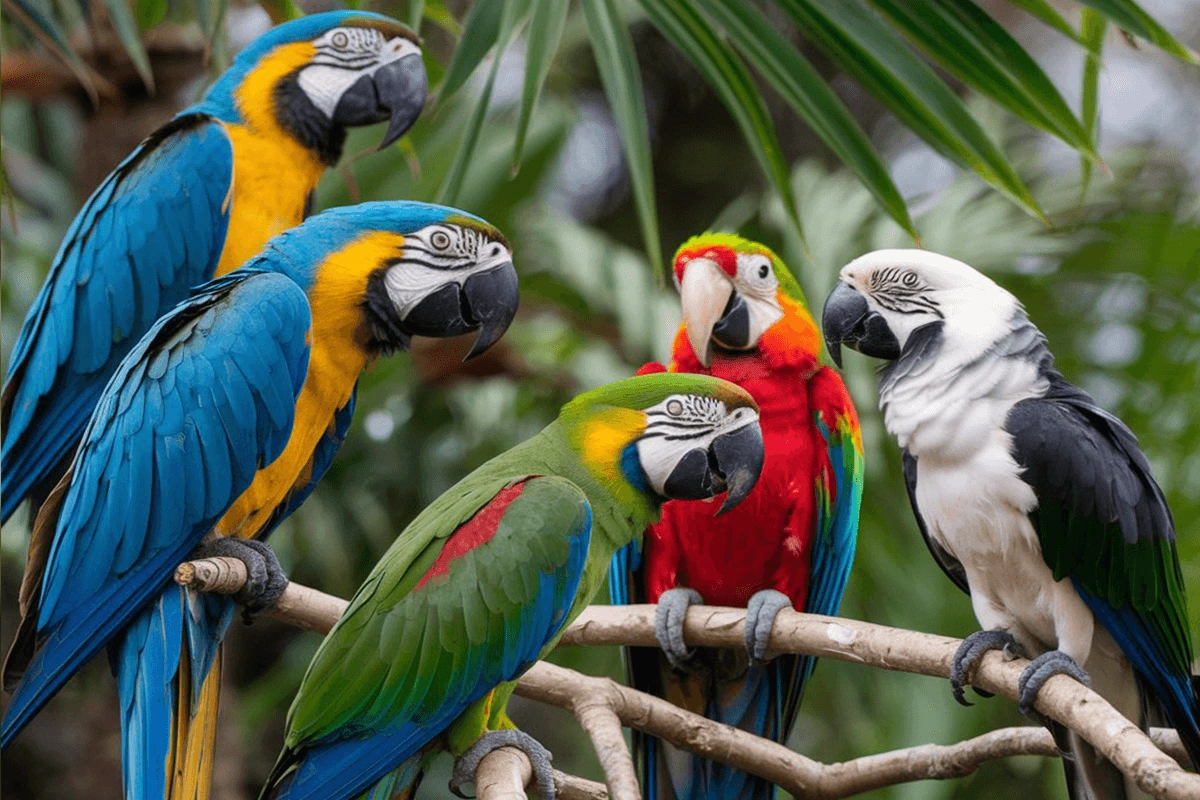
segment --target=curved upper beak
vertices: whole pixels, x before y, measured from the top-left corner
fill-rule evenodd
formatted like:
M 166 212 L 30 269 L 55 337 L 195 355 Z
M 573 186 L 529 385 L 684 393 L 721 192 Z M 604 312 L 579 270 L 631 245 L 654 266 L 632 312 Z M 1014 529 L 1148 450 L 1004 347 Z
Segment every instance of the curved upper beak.
M 698 360 L 706 367 L 710 366 L 713 331 L 726 315 L 727 309 L 735 298 L 740 301 L 729 278 L 717 263 L 707 258 L 697 258 L 686 264 L 680 284 L 681 313 L 687 337 Z
M 883 317 L 870 309 L 865 297 L 844 281 L 839 281 L 826 302 L 822 317 L 822 326 L 825 340 L 831 356 L 838 367 L 842 366 L 841 345 L 846 345 L 867 355 L 892 361 L 900 356 L 899 342 Z
M 483 353 L 503 335 L 515 317 L 519 299 L 517 276 L 511 260 L 505 259 L 467 277 L 465 281 L 452 280 L 431 291 L 407 312 L 403 319 L 403 326 L 408 334 L 439 338 L 460 335 L 476 330 L 478 334 L 465 360 L 469 360 Z
M 729 492 L 718 513 L 724 513 L 741 503 L 757 483 L 764 461 L 764 447 L 762 433 L 756 414 L 749 422 L 715 438 L 706 450 L 694 449 L 687 452 L 675 466 L 663 486 L 665 495 L 672 499 L 690 500 L 710 498 L 724 491 Z
M 385 148 L 405 134 L 417 120 L 424 106 L 428 91 L 428 81 L 420 52 L 407 54 L 396 60 L 381 66 L 372 73 L 363 75 L 342 94 L 334 110 L 333 119 L 337 124 L 349 127 L 371 124 L 388 120 L 389 124 L 383 141 L 379 149 Z

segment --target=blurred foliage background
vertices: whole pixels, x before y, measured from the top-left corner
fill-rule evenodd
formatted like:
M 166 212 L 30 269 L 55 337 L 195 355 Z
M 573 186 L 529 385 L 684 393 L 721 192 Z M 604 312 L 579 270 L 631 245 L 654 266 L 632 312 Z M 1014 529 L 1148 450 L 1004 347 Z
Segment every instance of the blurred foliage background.
M 321 185 L 318 207 L 372 199 L 447 199 L 496 223 L 514 241 L 523 307 L 507 337 L 484 358 L 464 368 L 458 361 L 466 345 L 419 342 L 412 355 L 383 361 L 363 381 L 353 432 L 324 484 L 271 541 L 295 580 L 348 597 L 397 533 L 421 508 L 469 470 L 541 428 L 574 393 L 627 375 L 648 359 L 665 359 L 678 316 L 675 294 L 656 277 L 656 264 L 688 236 L 710 227 L 740 231 L 775 246 L 800 278 L 816 314 L 843 263 L 869 249 L 920 244 L 984 268 L 1024 301 L 1070 377 L 1125 419 L 1141 438 L 1175 513 L 1195 636 L 1200 632 L 1200 303 L 1200 69 L 1115 31 L 1095 27 L 1087 50 L 1014 7 L 1057 9 L 1086 39 L 1088 20 L 1074 3 L 979 3 L 1034 59 L 1095 138 L 1103 165 L 1078 155 L 1094 138 L 1050 135 L 944 64 L 937 72 L 1013 172 L 1005 192 L 978 177 L 979 165 L 928 143 L 880 92 L 868 92 L 842 72 L 844 65 L 799 35 L 794 20 L 767 7 L 773 25 L 837 97 L 881 167 L 855 162 L 793 116 L 796 100 L 768 79 L 760 94 L 777 152 L 771 156 L 731 112 L 719 85 L 633 4 L 606 3 L 630 34 L 642 104 L 610 105 L 620 59 L 593 58 L 596 19 L 563 13 L 560 46 L 533 45 L 540 23 L 517 32 L 499 12 L 491 41 L 476 42 L 478 71 L 457 67 L 461 89 L 443 93 L 408 138 L 386 152 L 372 153 L 378 131 L 352 133 L 342 162 Z M 292 5 L 211 2 L 197 25 L 193 10 L 138 2 L 144 53 L 130 57 L 128 26 L 98 23 L 69 43 L 110 87 L 95 107 L 72 74 L 10 23 L 3 32 L 3 206 L 0 334 L 5 358 L 68 224 L 89 192 L 144 135 L 200 95 L 212 72 Z M 968 603 L 933 565 L 912 522 L 895 451 L 875 410 L 874 364 L 850 353 L 846 371 L 863 419 L 868 472 L 858 557 L 842 613 L 879 623 L 961 637 L 977 628 Z M 825 762 L 926 742 L 950 742 L 1023 719 L 1002 699 L 960 708 L 940 681 L 840 664 L 824 664 L 811 683 L 791 745 Z M 3 759 L 4 798 L 113 797 L 120 791 L 115 691 L 104 659 L 98 659 L 54 700 Z M 318 639 L 262 619 L 232 631 L 228 650 L 216 797 L 254 797 L 279 748 L 285 712 Z M 1063 798 L 1060 766 L 1043 758 L 998 762 L 961 781 L 921 783 L 874 793 L 879 798 Z M 482 5 L 431 1 L 367 4 L 423 26 L 431 82 L 448 81 Z M 561 769 L 599 778 L 588 743 L 567 714 L 515 700 L 513 718 L 552 749 Z M 1 646 L 11 638 L 29 522 L 19 513 L 0 536 Z M 1142 4 L 1186 46 L 1200 47 L 1200 8 L 1188 0 L 1148 0 Z M 589 673 L 620 675 L 618 651 L 565 649 L 554 658 Z M 530 57 L 546 78 L 536 106 L 524 99 Z M 56 25 L 70 32 L 72 2 L 53 2 Z M 445 777 L 433 774 L 421 796 L 444 797 Z M 523 138 L 519 172 L 514 170 L 514 144 Z M 496 38 L 508 47 L 485 58 Z M 154 76 L 153 95 L 139 73 Z

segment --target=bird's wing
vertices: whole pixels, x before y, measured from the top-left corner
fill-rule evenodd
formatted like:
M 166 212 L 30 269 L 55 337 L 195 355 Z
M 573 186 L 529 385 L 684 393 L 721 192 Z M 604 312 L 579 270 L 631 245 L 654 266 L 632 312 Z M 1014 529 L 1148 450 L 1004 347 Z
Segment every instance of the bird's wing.
M 22 715 L 31 714 L 85 661 L 104 645 L 170 581 L 172 572 L 251 482 L 257 468 L 276 459 L 290 437 L 295 401 L 306 377 L 311 319 L 306 296 L 294 282 L 278 274 L 242 270 L 212 282 L 156 324 L 123 361 L 104 392 L 83 437 L 56 520 L 42 518 L 53 537 L 36 595 L 30 597 L 24 626 L 36 625 L 36 652 L 4 718 L 5 735 Z M 9 657 L 5 680 L 13 681 L 26 659 Z
M 446 493 L 411 524 L 372 572 L 314 658 L 290 712 L 286 746 L 263 796 L 297 798 L 354 797 L 365 791 L 445 730 L 465 709 L 503 682 L 513 680 L 532 664 L 560 632 L 577 592 L 591 536 L 591 509 L 582 490 L 563 478 L 505 475 L 477 481 Z
M 965 593 L 970 594 L 965 570 L 960 562 L 948 551 L 932 538 L 919 509 L 916 493 L 917 485 L 917 459 L 906 448 L 902 452 L 902 467 L 907 492 L 919 531 L 936 563 L 957 587 Z
M 827 366 L 819 368 L 808 382 L 809 407 L 826 448 L 817 461 L 815 507 L 816 511 L 810 558 L 810 576 L 804 612 L 836 616 L 847 583 L 855 552 L 864 480 L 864 455 L 858 417 L 850 396 L 841 378 L 835 370 Z M 781 717 L 789 727 L 798 708 L 804 685 L 816 664 L 816 658 L 801 655 L 798 668 L 781 698 Z
M 29 312 L 15 344 L 0 405 L 3 422 L 3 518 L 7 518 L 29 492 L 51 476 L 74 449 L 103 388 L 121 360 L 160 316 L 186 298 L 191 288 L 210 279 L 219 260 L 228 224 L 233 159 L 232 146 L 224 129 L 201 114 L 179 116 L 143 142 L 94 192 L 69 228 L 46 281 Z
M 1057 579 L 1069 578 L 1102 626 L 1111 634 L 1175 726 L 1193 756 L 1200 756 L 1200 703 L 1190 671 L 1193 658 L 1184 587 L 1170 511 L 1132 432 L 1120 420 L 1098 407 L 1087 394 L 1057 378 L 1046 397 L 1022 401 L 1011 409 L 1005 426 L 1013 440 L 1014 456 L 1037 497 L 1038 506 L 1030 515 L 1041 545 L 1043 557 Z

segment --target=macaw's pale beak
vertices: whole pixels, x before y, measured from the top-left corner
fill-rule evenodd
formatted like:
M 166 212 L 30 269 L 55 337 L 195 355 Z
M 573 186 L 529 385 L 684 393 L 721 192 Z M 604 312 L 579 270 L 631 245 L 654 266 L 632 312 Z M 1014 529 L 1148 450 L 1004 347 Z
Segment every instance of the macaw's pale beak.
M 707 368 L 711 363 L 711 352 L 714 329 L 725 320 L 730 305 L 740 301 L 728 276 L 715 261 L 705 258 L 697 258 L 686 264 L 680 284 L 681 312 L 687 338 L 698 360 Z
M 379 150 L 384 149 L 405 134 L 415 122 L 423 109 L 428 91 L 428 81 L 420 52 L 408 54 L 361 77 L 343 93 L 334 110 L 333 121 L 341 126 L 350 127 L 365 125 L 389 120 L 389 126 Z
M 822 328 L 827 347 L 836 365 L 842 367 L 841 345 L 846 345 L 866 355 L 887 360 L 894 360 L 900 356 L 900 344 L 884 318 L 878 313 L 871 310 L 865 297 L 844 281 L 839 281 L 826 302 L 822 317 Z
M 727 490 L 727 496 L 717 514 L 722 514 L 741 503 L 757 483 L 764 461 L 764 444 L 760 426 L 756 414 L 753 421 L 715 438 L 706 450 L 695 449 L 686 453 L 676 465 L 664 484 L 664 493 L 668 498 L 688 500 L 707 499 Z
M 503 335 L 515 317 L 519 300 L 517 276 L 511 260 L 504 260 L 495 266 L 471 275 L 463 282 L 453 281 L 442 285 L 420 300 L 403 318 L 403 326 L 408 334 L 439 338 L 459 335 L 478 330 L 478 335 L 465 359 L 469 360 L 483 353 Z

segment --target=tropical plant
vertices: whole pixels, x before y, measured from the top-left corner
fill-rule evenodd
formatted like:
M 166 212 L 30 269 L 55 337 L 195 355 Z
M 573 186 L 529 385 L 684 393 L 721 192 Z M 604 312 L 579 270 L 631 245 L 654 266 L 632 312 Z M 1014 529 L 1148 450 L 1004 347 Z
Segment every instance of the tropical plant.
M 788 165 L 756 76 L 770 86 L 857 178 L 892 219 L 912 237 L 918 238 L 909 210 L 875 147 L 825 78 L 782 27 L 785 22 L 944 157 L 971 171 L 1033 216 L 1044 219 L 1044 212 L 1010 161 L 957 94 L 959 82 L 994 101 L 1026 123 L 1057 138 L 1081 153 L 1085 183 L 1100 160 L 1095 141 L 1100 52 L 1108 23 L 1184 61 L 1199 64 L 1195 55 L 1133 0 L 1083 0 L 1078 28 L 1045 0 L 1009 0 L 1014 5 L 1086 52 L 1081 115 L 1077 117 L 1033 57 L 976 0 L 774 0 L 765 8 L 750 0 L 580 0 L 574 14 L 570 0 L 475 0 L 460 25 L 442 0 L 412 0 L 394 9 L 395 0 L 380 0 L 377 9 L 407 19 L 416 29 L 427 19 L 458 38 L 447 69 L 433 64 L 439 105 L 457 95 L 489 53 L 494 55 L 436 199 L 452 204 L 459 198 L 466 169 L 475 157 L 503 52 L 522 34 L 526 42 L 525 68 L 512 161 L 514 174 L 521 166 L 533 112 L 567 27 L 583 24 L 624 146 L 645 249 L 653 266 L 661 272 L 662 260 L 647 111 L 629 22 L 643 17 L 685 56 L 724 103 L 767 179 L 800 232 L 796 201 L 788 180 Z M 110 23 L 149 88 L 154 78 L 139 34 L 168 17 L 194 18 L 219 51 L 228 0 L 195 0 L 182 10 L 160 0 L 104 0 Z M 4 9 L 61 58 L 90 86 L 88 71 L 65 37 L 70 24 L 88 16 L 86 0 L 60 0 L 53 11 L 48 0 L 4 0 Z M 261 0 L 275 21 L 302 13 L 293 0 Z

